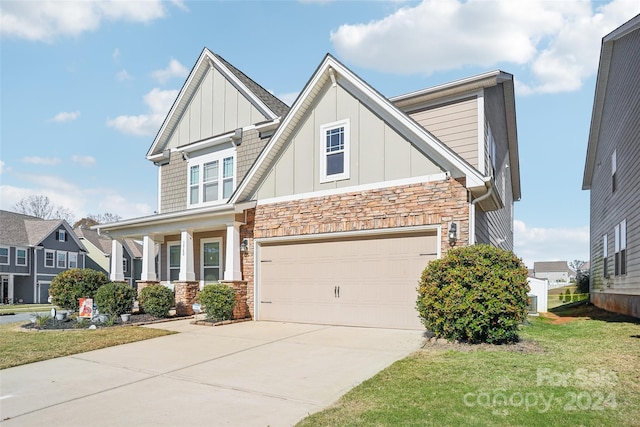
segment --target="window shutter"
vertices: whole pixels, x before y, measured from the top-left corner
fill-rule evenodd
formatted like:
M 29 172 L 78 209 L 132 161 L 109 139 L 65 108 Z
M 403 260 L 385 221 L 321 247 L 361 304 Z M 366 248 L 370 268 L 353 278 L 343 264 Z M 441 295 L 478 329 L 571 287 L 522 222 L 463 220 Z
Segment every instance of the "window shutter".
M 59 231 L 56 231 L 55 238 L 57 240 L 59 240 Z
M 68 234 L 70 233 L 66 232 L 65 235 L 65 243 L 68 239 Z

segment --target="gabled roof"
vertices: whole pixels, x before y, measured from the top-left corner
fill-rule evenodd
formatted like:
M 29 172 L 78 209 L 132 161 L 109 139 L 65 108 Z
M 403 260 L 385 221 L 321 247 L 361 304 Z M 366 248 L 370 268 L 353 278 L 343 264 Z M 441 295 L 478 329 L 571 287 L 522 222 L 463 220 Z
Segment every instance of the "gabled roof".
M 549 261 L 545 262 L 534 262 L 534 273 L 551 272 L 567 272 L 571 271 L 568 265 L 567 261 Z
M 98 249 L 105 255 L 110 255 L 112 248 L 112 239 L 105 236 L 101 236 L 96 230 L 80 227 L 74 229 L 74 231 L 81 239 L 85 239 Z
M 244 201 L 256 191 L 262 180 L 274 165 L 287 141 L 304 117 L 325 84 L 330 80 L 341 86 L 381 118 L 424 154 L 457 177 L 467 177 L 467 187 L 485 187 L 485 178 L 473 167 L 403 112 L 389 100 L 374 89 L 329 54 L 327 54 L 292 106 L 288 114 L 232 196 L 229 203 Z
M 189 105 L 192 97 L 198 89 L 202 80 L 210 68 L 215 68 L 249 100 L 255 108 L 259 110 L 269 121 L 285 115 L 288 110 L 288 106 L 257 83 L 230 64 L 220 56 L 205 47 L 180 91 L 174 103 L 166 117 L 147 154 L 147 158 L 162 153 L 180 119 Z
M 65 228 L 69 236 L 74 240 L 81 250 L 86 251 L 85 247 L 79 240 L 69 225 L 63 220 L 56 219 L 48 220 L 44 220 L 40 218 L 8 211 L 0 210 L 0 243 L 11 245 L 26 246 L 34 247 L 40 245 L 44 239 L 61 227 Z
M 630 33 L 640 29 L 640 13 L 612 32 L 605 36 L 602 40 L 600 59 L 597 77 L 588 143 L 582 189 L 586 190 L 591 188 L 591 182 L 596 161 L 596 157 L 600 134 L 600 129 L 608 83 L 610 65 L 613 53 L 615 42 Z

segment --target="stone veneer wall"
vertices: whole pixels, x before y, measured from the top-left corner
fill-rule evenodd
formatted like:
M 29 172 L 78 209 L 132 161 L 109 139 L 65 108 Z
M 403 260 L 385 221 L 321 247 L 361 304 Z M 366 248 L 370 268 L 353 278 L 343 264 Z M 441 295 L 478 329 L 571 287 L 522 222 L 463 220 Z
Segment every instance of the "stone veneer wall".
M 340 232 L 358 231 L 431 225 L 440 225 L 442 229 L 441 244 L 442 256 L 450 247 L 447 235 L 449 221 L 458 221 L 459 246 L 469 242 L 469 206 L 464 180 L 448 179 L 445 180 L 320 197 L 260 205 L 248 212 L 246 225 L 240 228 L 240 240 L 247 238 L 249 245 L 249 252 L 243 256 L 241 266 L 244 278 L 247 282 L 247 303 L 252 316 L 254 312 L 254 239 L 306 235 L 319 235 Z

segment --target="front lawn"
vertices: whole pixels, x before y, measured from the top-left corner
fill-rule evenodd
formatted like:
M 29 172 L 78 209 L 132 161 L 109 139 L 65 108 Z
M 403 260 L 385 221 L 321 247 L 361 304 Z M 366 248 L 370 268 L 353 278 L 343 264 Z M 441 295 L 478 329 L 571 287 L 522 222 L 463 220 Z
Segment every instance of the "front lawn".
M 0 369 L 6 368 L 59 357 L 157 337 L 175 333 L 170 331 L 132 326 L 104 328 L 93 330 L 88 329 L 64 331 L 44 331 L 28 330 L 21 328 L 20 323 L 0 325 Z
M 335 405 L 302 421 L 298 426 L 396 426 L 580 426 L 625 426 L 640 425 L 640 324 L 635 320 L 605 313 L 590 306 L 583 305 L 564 312 L 557 312 L 560 316 L 533 318 L 521 329 L 522 344 L 514 346 L 480 346 L 427 344 L 424 349 L 396 363 L 342 397 Z

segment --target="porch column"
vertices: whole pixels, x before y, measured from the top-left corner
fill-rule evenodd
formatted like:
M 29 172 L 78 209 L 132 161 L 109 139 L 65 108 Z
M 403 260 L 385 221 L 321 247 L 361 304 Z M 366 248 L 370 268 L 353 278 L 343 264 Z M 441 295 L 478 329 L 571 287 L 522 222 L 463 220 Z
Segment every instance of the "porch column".
M 123 247 L 121 242 L 116 239 L 112 239 L 112 249 L 110 263 L 110 277 L 109 277 L 112 282 L 124 282 L 123 261 Z
M 142 264 L 141 281 L 157 281 L 157 275 L 155 269 L 155 243 L 149 236 L 145 235 L 143 238 L 143 251 Z
M 239 224 L 235 222 L 231 224 L 227 224 L 226 244 L 225 261 L 224 281 L 238 281 L 242 280 L 242 275 L 240 267 L 240 243 Z
M 179 280 L 180 282 L 195 281 L 193 238 L 192 232 L 186 230 L 181 232 L 181 252 L 180 265 Z
M 14 295 L 14 276 L 13 274 L 9 274 L 8 279 L 8 292 L 7 298 L 8 296 L 9 301 L 13 301 Z

